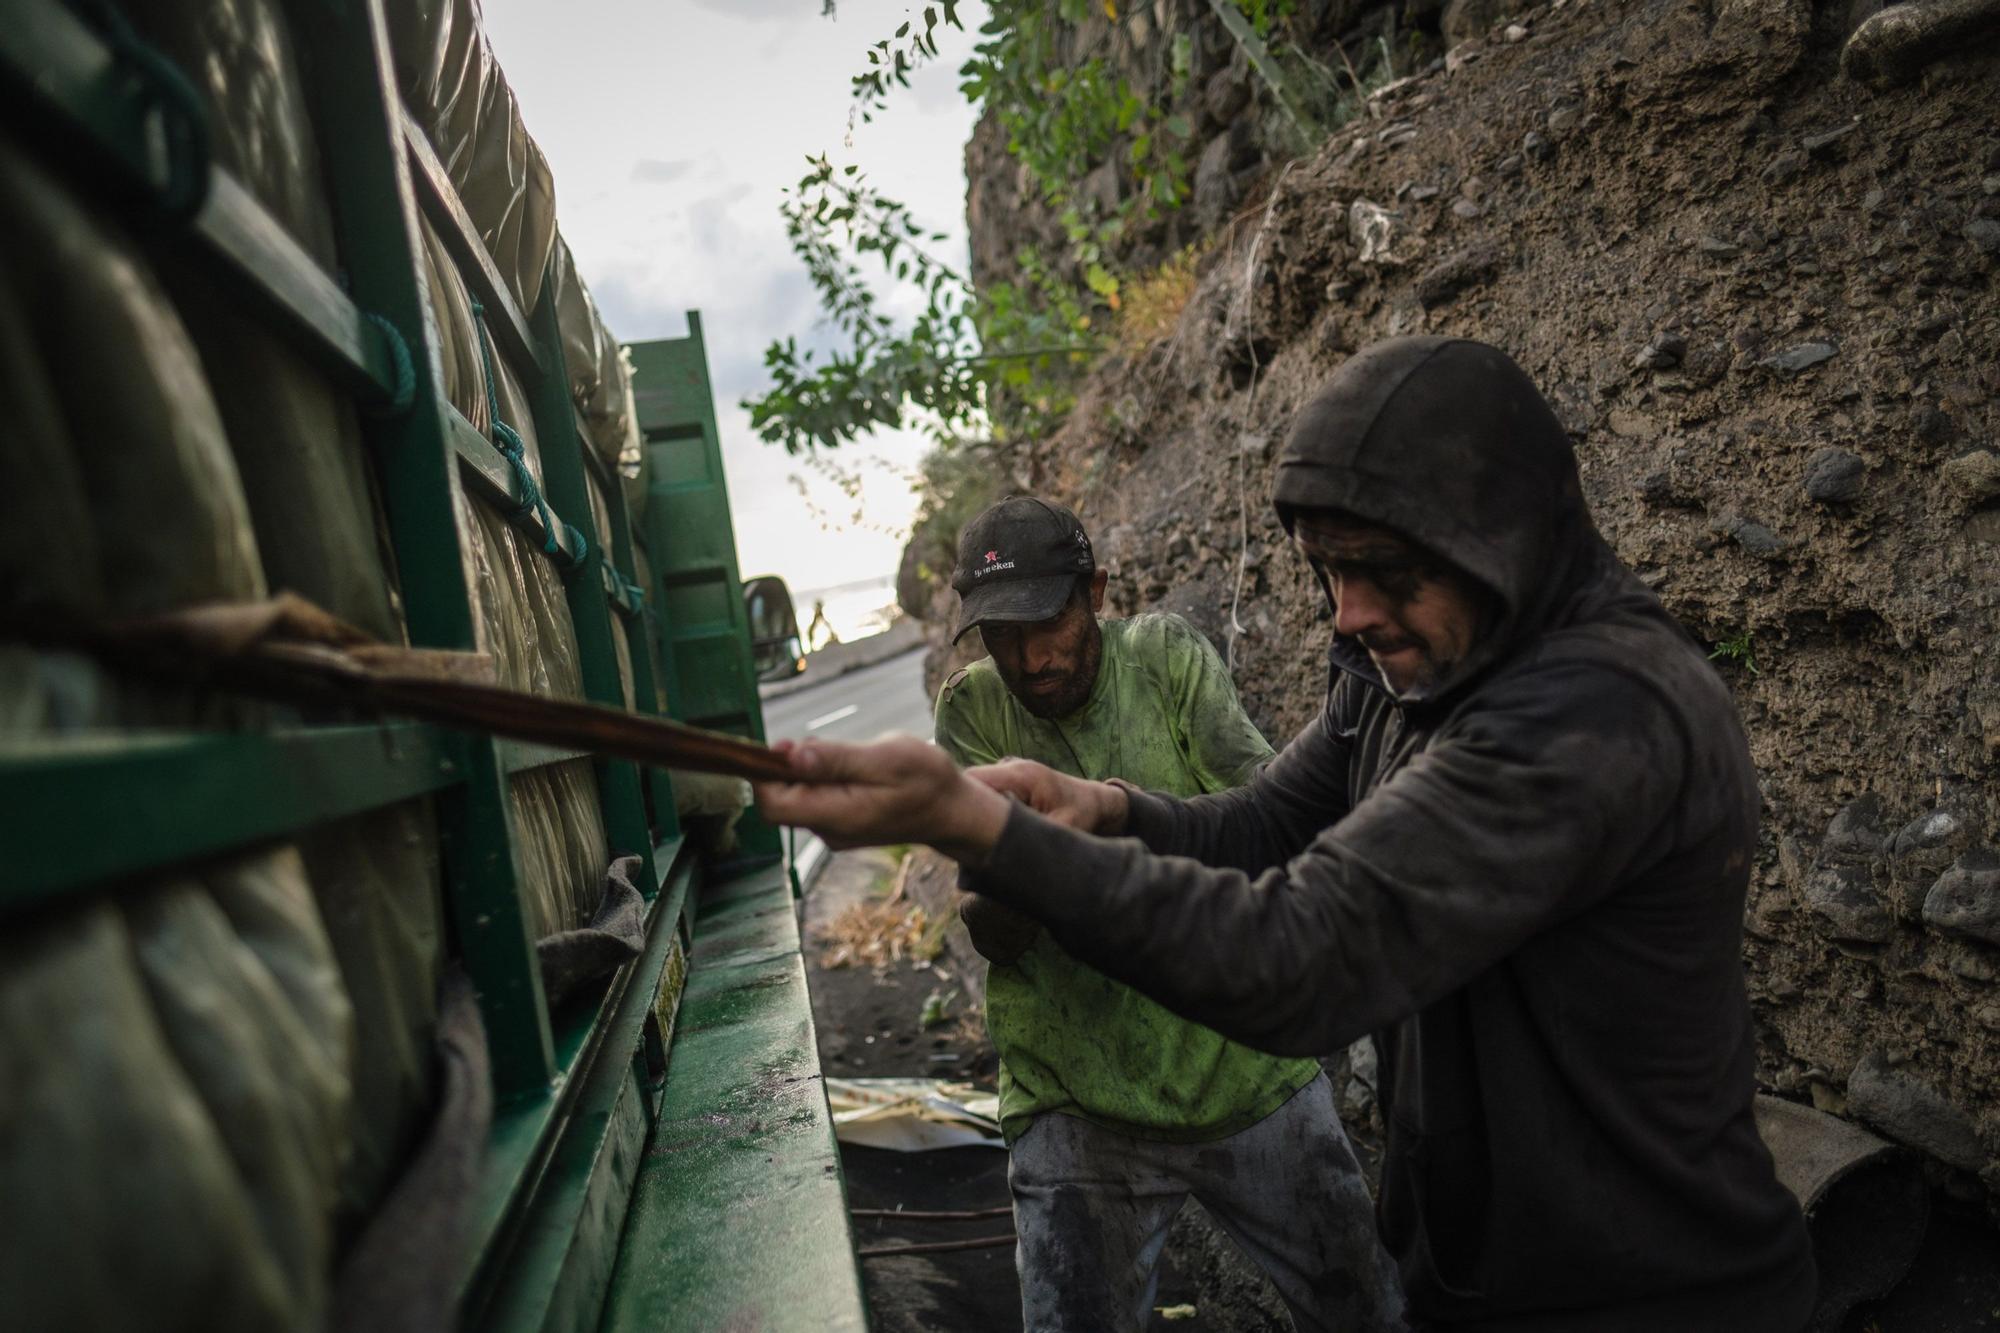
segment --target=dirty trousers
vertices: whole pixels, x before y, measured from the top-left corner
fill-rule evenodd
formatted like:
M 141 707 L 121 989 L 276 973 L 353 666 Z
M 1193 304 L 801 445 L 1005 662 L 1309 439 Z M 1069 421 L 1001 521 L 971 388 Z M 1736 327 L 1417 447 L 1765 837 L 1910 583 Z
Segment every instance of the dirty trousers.
M 1168 1144 L 1137 1139 L 1060 1112 L 1039 1115 L 1012 1147 L 1009 1167 L 1026 1333 L 1089 1333 L 1144 1329 L 1151 1315 L 1169 1225 L 1189 1195 L 1200 1201 L 1219 1225 L 1272 1280 L 1300 1333 L 1375 1333 L 1405 1329 L 1405 1307 L 1396 1271 L 1379 1243 L 1373 1209 L 1358 1164 L 1335 1112 L 1330 1085 L 1323 1073 L 1262 1121 L 1224 1139 L 1194 1144 Z

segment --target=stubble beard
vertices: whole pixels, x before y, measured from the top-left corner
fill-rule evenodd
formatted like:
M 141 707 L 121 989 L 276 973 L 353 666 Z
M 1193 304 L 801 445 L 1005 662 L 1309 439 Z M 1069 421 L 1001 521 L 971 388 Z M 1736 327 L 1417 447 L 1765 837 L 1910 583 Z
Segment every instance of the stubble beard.
M 1037 677 L 1006 681 L 1016 700 L 1033 716 L 1046 720 L 1056 720 L 1075 714 L 1088 702 L 1101 667 L 1102 633 L 1094 618 L 1082 647 L 1081 659 L 1076 669 L 1062 673 L 1062 684 L 1051 693 L 1037 693 L 1027 688 Z

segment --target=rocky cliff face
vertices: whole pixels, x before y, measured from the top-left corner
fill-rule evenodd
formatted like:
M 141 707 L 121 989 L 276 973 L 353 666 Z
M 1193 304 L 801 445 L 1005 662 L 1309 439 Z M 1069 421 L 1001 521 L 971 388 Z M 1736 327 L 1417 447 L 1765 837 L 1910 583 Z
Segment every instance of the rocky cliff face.
M 1271 460 L 1293 413 L 1349 352 L 1385 336 L 1423 332 L 1471 335 L 1508 349 L 1542 385 L 1572 432 L 1599 527 L 1718 660 L 1749 728 L 1766 795 L 1763 843 L 1744 929 L 1763 1080 L 1771 1089 L 1856 1117 L 1946 1163 L 1961 1188 L 2000 1189 L 2000 457 L 2000 60 L 1971 44 L 1880 92 L 1839 73 L 1841 45 L 1873 4 L 1815 7 L 1807 0 L 1561 0 L 1501 18 L 1483 37 L 1458 3 L 1459 40 L 1442 62 L 1386 89 L 1312 156 L 1266 169 L 1249 199 L 1206 212 L 1213 239 L 1199 285 L 1171 335 L 1098 368 L 1069 421 L 1022 460 L 1031 484 L 1076 506 L 1097 537 L 1117 611 L 1181 611 L 1227 649 L 1251 712 L 1274 738 L 1291 734 L 1320 705 L 1326 628 L 1320 595 L 1278 530 L 1267 500 Z M 974 244 L 989 274 L 1040 224 L 996 191 L 991 142 L 974 141 Z M 1247 135 L 1263 161 L 1263 121 L 1240 133 L 1225 114 L 1206 133 Z M 1256 119 L 1255 98 L 1217 95 L 1217 110 Z

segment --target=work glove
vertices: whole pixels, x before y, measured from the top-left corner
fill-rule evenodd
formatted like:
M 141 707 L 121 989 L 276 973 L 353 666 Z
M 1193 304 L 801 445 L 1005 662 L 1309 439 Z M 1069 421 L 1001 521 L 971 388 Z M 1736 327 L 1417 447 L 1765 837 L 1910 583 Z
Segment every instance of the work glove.
M 990 898 L 968 891 L 960 891 L 958 909 L 976 951 L 994 965 L 1011 965 L 1029 950 L 1042 928 L 1031 918 Z

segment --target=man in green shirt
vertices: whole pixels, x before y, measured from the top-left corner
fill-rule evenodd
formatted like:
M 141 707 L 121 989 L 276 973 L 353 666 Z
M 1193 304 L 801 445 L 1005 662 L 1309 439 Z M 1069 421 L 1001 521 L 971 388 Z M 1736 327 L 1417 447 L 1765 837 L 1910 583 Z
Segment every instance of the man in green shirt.
M 1008 1143 L 1026 1327 L 1031 1331 L 1141 1328 L 1148 1321 L 1169 1222 L 1192 1194 L 1269 1274 L 1302 1331 L 1402 1329 L 1403 1302 L 1395 1273 L 1378 1243 L 1370 1201 L 1316 1061 L 1264 1055 L 1185 1019 L 1069 956 L 1030 920 L 986 897 L 961 898 L 972 942 L 990 962 L 986 1022 L 1001 1058 L 999 1110 Z M 936 742 L 962 767 L 1024 756 L 1072 775 L 1188 797 L 1242 785 L 1273 753 L 1243 712 L 1226 670 L 1208 641 L 1178 616 L 1156 614 L 1099 622 L 1107 575 L 1096 567 L 1087 534 L 1069 509 L 1029 497 L 1009 497 L 976 518 L 962 534 L 954 584 L 963 599 L 957 636 L 979 627 L 991 656 L 953 675 L 936 703 Z

